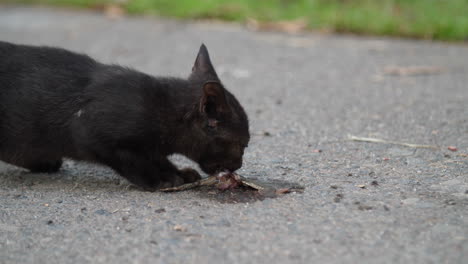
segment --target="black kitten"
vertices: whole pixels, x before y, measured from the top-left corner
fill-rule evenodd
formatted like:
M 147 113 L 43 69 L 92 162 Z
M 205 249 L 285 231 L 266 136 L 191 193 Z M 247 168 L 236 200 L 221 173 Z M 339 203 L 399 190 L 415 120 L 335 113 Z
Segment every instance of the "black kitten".
M 148 190 L 177 185 L 198 180 L 201 176 L 192 169 L 178 170 L 166 157 L 171 154 L 180 153 L 198 163 L 204 172 L 211 173 L 224 169 L 233 171 L 241 167 L 243 152 L 249 141 L 248 120 L 242 107 L 233 95 L 224 88 L 211 63 L 206 46 L 201 46 L 190 76 L 186 79 L 153 77 L 130 69 L 114 65 L 104 65 L 87 56 L 56 48 L 27 46 L 0 42 L 0 160 L 37 172 L 54 172 L 60 169 L 63 157 L 105 164 L 133 183 Z

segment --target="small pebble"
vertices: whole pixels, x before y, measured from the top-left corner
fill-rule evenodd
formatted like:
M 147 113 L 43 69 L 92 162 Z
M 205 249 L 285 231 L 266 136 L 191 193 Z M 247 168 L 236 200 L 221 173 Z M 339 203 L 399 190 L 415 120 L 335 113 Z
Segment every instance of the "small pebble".
M 156 208 L 155 213 L 163 213 L 167 211 L 163 208 L 159 208 L 161 209 L 157 209 Z
M 456 205 L 456 201 L 451 199 L 444 202 L 448 205 Z
M 339 203 L 342 199 L 343 198 L 343 194 L 337 194 L 334 199 L 335 204 L 336 203 Z
M 448 149 L 449 150 L 454 152 L 458 150 L 457 147 L 453 146 L 449 146 Z
M 104 209 L 98 209 L 100 210 L 96 210 L 95 213 L 99 215 L 103 215 L 107 216 L 112 214 L 111 213 Z
M 359 204 L 358 209 L 363 211 L 366 210 L 370 210 L 374 208 L 372 206 L 364 205 L 360 205 Z
M 173 228 L 173 230 L 181 232 L 183 232 L 187 231 L 187 228 L 180 225 L 175 225 Z
M 201 206 L 201 205 L 198 201 L 194 201 L 190 203 L 192 204 L 190 205 L 195 206 Z

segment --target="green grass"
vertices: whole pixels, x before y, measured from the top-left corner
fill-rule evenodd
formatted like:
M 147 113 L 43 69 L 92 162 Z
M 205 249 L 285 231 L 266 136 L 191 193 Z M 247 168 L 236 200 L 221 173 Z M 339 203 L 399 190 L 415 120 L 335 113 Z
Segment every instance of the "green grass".
M 187 19 L 212 18 L 243 22 L 250 18 L 260 21 L 278 21 L 298 19 L 306 19 L 309 29 L 323 29 L 341 32 L 349 32 L 362 34 L 387 35 L 430 39 L 463 41 L 468 39 L 468 0 L 129 0 L 122 5 L 130 14 L 152 14 Z M 18 0 L 23 3 L 63 5 L 85 7 L 95 7 L 114 2 L 112 0 Z M 4 2 L 13 0 L 0 0 Z

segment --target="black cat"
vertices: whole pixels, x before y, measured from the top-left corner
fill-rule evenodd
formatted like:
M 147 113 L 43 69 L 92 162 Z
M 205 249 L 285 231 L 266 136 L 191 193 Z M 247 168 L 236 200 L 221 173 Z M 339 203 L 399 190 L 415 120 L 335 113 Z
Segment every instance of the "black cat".
M 148 190 L 179 185 L 199 179 L 200 175 L 193 169 L 178 170 L 166 157 L 171 154 L 180 153 L 198 163 L 204 172 L 211 173 L 225 169 L 233 171 L 241 167 L 243 152 L 249 141 L 248 119 L 242 107 L 233 95 L 224 88 L 211 63 L 206 47 L 202 45 L 188 79 L 154 77 L 125 67 L 102 64 L 85 55 L 78 54 L 58 48 L 29 46 L 0 42 L 0 160 L 28 169 L 33 172 L 56 172 L 62 164 L 62 158 L 89 161 L 107 165 L 131 182 Z

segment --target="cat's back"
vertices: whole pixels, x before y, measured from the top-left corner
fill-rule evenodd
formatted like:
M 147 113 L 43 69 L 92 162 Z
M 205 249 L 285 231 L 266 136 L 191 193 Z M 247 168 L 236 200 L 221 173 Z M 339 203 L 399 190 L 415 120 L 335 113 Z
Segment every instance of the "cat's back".
M 28 109 L 34 109 L 36 104 L 40 103 L 52 106 L 55 104 L 66 102 L 81 92 L 90 82 L 92 78 L 92 73 L 99 67 L 99 63 L 87 56 L 59 48 L 40 46 L 19 45 L 0 41 L 0 102 L 4 107 L 19 108 L 15 102 L 20 102 L 24 111 Z
M 15 122 L 25 127 L 35 122 L 39 122 L 51 117 L 55 120 L 65 120 L 67 115 L 77 107 L 77 98 L 92 80 L 92 74 L 100 65 L 88 56 L 57 48 L 39 46 L 19 45 L 0 41 L 0 129 L 7 121 L 10 127 Z M 19 116 L 26 117 L 19 121 L 14 118 Z
M 0 41 L 0 73 L 14 72 L 29 73 L 34 73 L 40 71 L 55 73 L 75 73 L 86 72 L 97 66 L 97 62 L 88 56 L 59 48 L 44 46 L 37 46 L 21 45 Z

